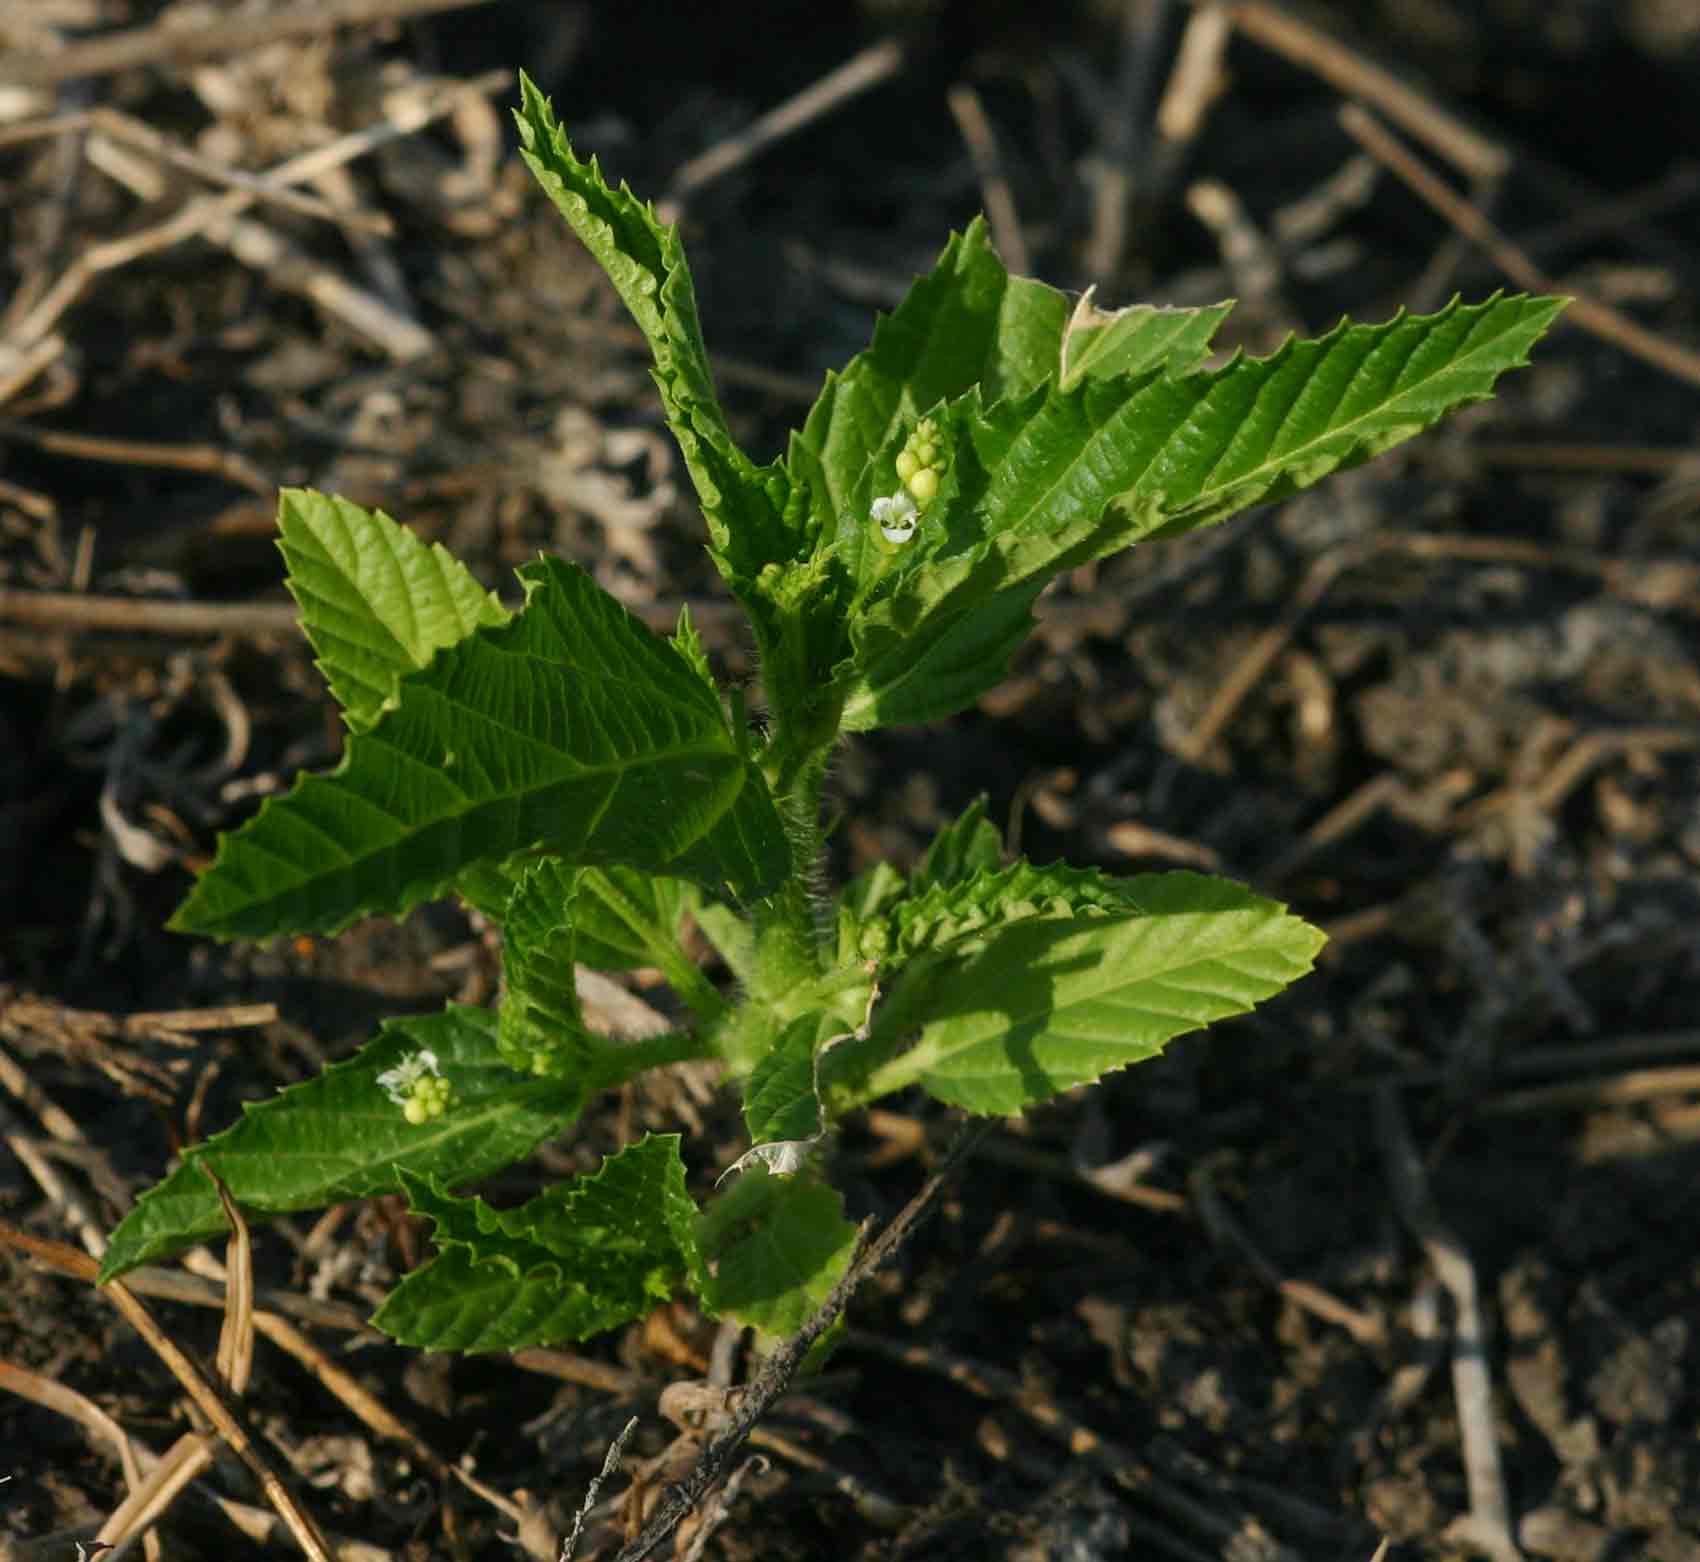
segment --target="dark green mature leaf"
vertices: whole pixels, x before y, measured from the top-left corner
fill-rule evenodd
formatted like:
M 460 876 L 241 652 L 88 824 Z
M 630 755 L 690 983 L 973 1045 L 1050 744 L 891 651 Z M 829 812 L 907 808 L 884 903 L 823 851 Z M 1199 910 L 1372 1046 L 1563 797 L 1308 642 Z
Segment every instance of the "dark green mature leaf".
M 1144 875 L 1120 881 L 1122 909 L 1071 916 L 1040 914 L 989 927 L 905 966 L 864 1041 L 852 1038 L 822 1055 L 821 1085 L 834 1113 L 917 1082 L 940 1100 L 979 1113 L 1011 1113 L 1158 1053 L 1171 1038 L 1249 1009 L 1279 992 L 1309 970 L 1324 936 L 1277 904 L 1230 883 L 1188 873 Z
M 385 1301 L 372 1322 L 400 1342 L 432 1350 L 485 1351 L 519 1349 L 581 1339 L 640 1316 L 671 1296 L 685 1279 L 702 1273 L 702 1259 L 695 1251 L 696 1207 L 687 1194 L 677 1135 L 651 1135 L 607 1158 L 596 1173 L 560 1184 L 517 1208 L 498 1211 L 479 1198 L 451 1198 L 440 1178 L 403 1177 L 412 1209 L 433 1218 L 440 1256 L 407 1276 Z
M 579 941 L 577 959 L 599 970 L 632 969 L 645 966 L 663 966 L 670 955 L 677 951 L 681 919 L 698 899 L 692 887 L 682 880 L 623 868 L 581 870 L 574 916 Z
M 660 872 L 700 873 L 711 890 L 756 895 L 773 889 L 790 869 L 785 835 L 758 776 L 744 759 L 716 698 L 687 663 L 576 567 L 546 558 L 519 572 L 529 594 L 524 610 L 503 628 L 480 630 L 401 681 L 398 706 L 368 732 L 353 734 L 341 765 L 329 774 L 305 777 L 235 834 L 222 837 L 218 858 L 172 921 L 176 930 L 226 937 L 336 931 L 365 913 L 399 914 L 450 890 L 470 866 L 541 846 L 575 863 L 628 864 Z
M 287 584 L 300 607 L 302 627 L 317 652 L 317 662 L 353 731 L 367 731 L 394 702 L 401 678 L 427 665 L 436 651 L 461 641 L 479 627 L 504 624 L 509 612 L 440 544 L 428 545 L 380 511 L 368 512 L 347 501 L 302 489 L 283 489 L 278 506 L 279 546 L 289 568 Z
M 1448 411 L 1489 395 L 1497 375 L 1520 364 L 1564 301 L 1518 296 L 1370 325 L 1343 325 L 1317 342 L 1290 341 L 1266 359 L 1238 358 L 1217 372 L 1174 376 L 1164 369 L 1081 381 L 988 405 L 976 390 L 933 414 L 951 455 L 949 476 L 913 540 L 873 578 L 852 628 L 855 673 L 844 708 L 844 726 L 855 729 L 935 719 L 997 683 L 1036 590 L 1055 574 L 1151 537 L 1176 535 L 1298 491 L 1332 472 L 1359 464 L 1430 426 Z
M 215 1187 L 200 1167 L 215 1170 L 245 1214 L 254 1219 L 397 1190 L 399 1172 L 432 1175 L 452 1183 L 474 1181 L 521 1159 L 545 1139 L 567 1130 L 582 1109 L 584 1090 L 571 1082 L 522 1078 L 501 1059 L 494 1013 L 453 1005 L 440 1014 L 391 1020 L 353 1057 L 263 1102 L 248 1104 L 236 1125 L 189 1149 L 183 1165 L 140 1199 L 114 1232 L 100 1272 L 103 1281 L 228 1230 Z M 455 1092 L 447 1114 L 421 1126 L 410 1125 L 376 1080 L 421 1049 L 432 1051 Z
M 520 1072 L 588 1082 L 594 1077 L 597 1043 L 584 1026 L 577 996 L 574 961 L 577 953 L 576 916 L 579 871 L 552 857 L 529 864 L 519 876 L 503 916 L 503 993 L 498 1030 L 498 1047 L 508 1064 Z

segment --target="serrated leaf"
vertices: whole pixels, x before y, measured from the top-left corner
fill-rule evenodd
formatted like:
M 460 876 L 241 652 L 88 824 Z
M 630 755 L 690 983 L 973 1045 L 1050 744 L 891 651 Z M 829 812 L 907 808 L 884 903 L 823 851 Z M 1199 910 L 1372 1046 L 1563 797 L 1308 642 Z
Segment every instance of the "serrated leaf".
M 903 431 L 937 403 L 956 399 L 976 384 L 984 384 L 988 397 L 1023 393 L 1059 373 L 1059 341 L 1069 313 L 1065 295 L 1034 280 L 1010 277 L 992 249 L 984 220 L 976 220 L 963 235 L 952 235 L 931 273 L 915 282 L 895 312 L 876 321 L 872 346 L 827 380 L 802 429 L 792 436 L 786 462 L 793 481 L 811 492 L 816 523 L 837 524 L 842 516 L 865 520 L 870 492 L 868 467 L 876 453 L 901 445 Z
M 353 1057 L 263 1102 L 247 1104 L 238 1123 L 190 1149 L 182 1166 L 141 1197 L 115 1230 L 101 1269 L 102 1282 L 227 1231 L 215 1186 L 199 1168 L 202 1161 L 215 1170 L 245 1214 L 254 1219 L 397 1190 L 400 1170 L 456 1182 L 477 1180 L 521 1159 L 545 1139 L 567 1130 L 582 1108 L 584 1091 L 566 1082 L 520 1078 L 501 1060 L 494 1013 L 453 1005 L 442 1013 L 391 1020 Z M 378 1082 L 378 1076 L 422 1050 L 432 1051 L 454 1091 L 453 1105 L 443 1116 L 419 1127 L 409 1124 Z
M 948 480 L 903 558 L 874 581 L 851 628 L 855 667 L 844 706 L 844 725 L 851 730 L 935 719 L 997 682 L 1033 593 L 1055 574 L 1141 541 L 1209 525 L 1250 506 L 1285 498 L 1332 472 L 1359 464 L 1430 426 L 1449 410 L 1488 396 L 1499 373 L 1526 362 L 1527 351 L 1563 306 L 1562 300 L 1518 296 L 1370 325 L 1344 325 L 1315 342 L 1290 341 L 1268 358 L 1238 358 L 1218 371 L 1174 377 L 1164 370 L 1078 382 L 989 405 L 976 390 L 932 414 L 952 455 Z
M 719 690 L 710 666 L 707 652 L 691 618 L 688 604 L 681 604 L 674 634 L 670 642 L 674 649 L 718 698 Z
M 909 881 L 911 893 L 917 894 L 936 887 L 948 888 L 979 873 L 996 871 L 1003 861 L 1003 841 L 1000 832 L 986 817 L 987 795 L 981 794 L 955 819 L 938 831 Z
M 745 1122 L 754 1145 L 775 1141 L 799 1141 L 814 1137 L 823 1130 L 814 1081 L 814 1056 L 819 1044 L 843 1028 L 833 1015 L 817 1011 L 798 1016 L 784 1027 L 772 1048 L 760 1059 L 743 1085 Z
M 855 1248 L 856 1228 L 844 1217 L 841 1195 L 807 1176 L 777 1177 L 755 1163 L 706 1207 L 698 1224 L 699 1242 L 713 1269 L 701 1298 L 714 1313 L 728 1314 L 774 1338 L 792 1334 L 814 1313 L 846 1270 Z
M 401 682 L 398 706 L 368 732 L 354 735 L 336 771 L 301 778 L 287 796 L 270 799 L 239 832 L 221 837 L 219 855 L 171 922 L 178 931 L 262 938 L 286 931 L 334 932 L 366 913 L 397 915 L 450 890 L 468 867 L 541 846 L 575 863 L 618 864 L 703 876 L 707 888 L 755 895 L 772 889 L 790 869 L 784 832 L 765 790 L 740 754 L 717 700 L 675 652 L 574 566 L 547 557 L 519 572 L 529 594 L 524 610 L 504 627 L 480 630 Z
M 575 975 L 578 870 L 552 857 L 528 865 L 519 876 L 503 916 L 503 994 L 498 1029 L 498 1047 L 509 1065 L 520 1072 L 588 1082 L 593 1076 L 597 1044 L 584 1026 L 578 1000 Z
M 1142 875 L 1122 882 L 1129 910 L 1065 917 L 1038 915 L 991 928 L 939 958 L 923 958 L 906 966 L 865 1039 L 844 1042 L 822 1056 L 822 1087 L 835 1113 L 916 1083 L 942 1101 L 979 1113 L 1011 1113 L 1158 1053 L 1171 1038 L 1253 1008 L 1309 971 L 1324 936 L 1281 906 L 1226 881 L 1188 873 Z
M 458 643 L 477 628 L 506 622 L 508 610 L 439 544 L 428 545 L 384 514 L 306 489 L 283 489 L 278 505 L 279 547 L 288 565 L 287 584 L 301 610 L 301 625 L 317 653 L 317 662 L 352 731 L 367 731 L 393 701 L 401 678 L 427 665 L 437 650 Z
M 827 525 L 837 558 L 859 584 L 878 571 L 880 547 L 869 519 L 873 498 L 897 491 L 892 461 L 920 417 L 976 388 L 987 403 L 1026 396 L 1040 386 L 1165 367 L 1176 373 L 1196 367 L 1229 305 L 1197 310 L 1138 307 L 1116 312 L 1099 311 L 1086 298 L 1071 312 L 1066 295 L 1034 279 L 1010 276 L 991 247 L 983 218 L 961 235 L 952 235 L 932 272 L 915 283 L 894 313 L 877 321 L 872 346 L 829 380 L 786 454 L 791 481 L 811 492 L 817 524 Z
M 702 1270 L 695 1248 L 695 1206 L 686 1192 L 678 1135 L 649 1136 L 607 1158 L 597 1172 L 560 1185 L 514 1209 L 497 1211 L 479 1198 L 451 1198 L 439 1178 L 404 1177 L 411 1208 L 432 1218 L 439 1257 L 405 1277 L 372 1320 L 399 1342 L 432 1350 L 512 1350 L 585 1338 L 640 1316 L 671 1296 L 683 1281 Z
M 581 870 L 578 881 L 578 896 L 574 913 L 579 943 L 577 959 L 599 970 L 633 969 L 644 966 L 664 966 L 667 955 L 677 950 L 680 921 L 697 900 L 693 888 L 683 880 L 619 867 Z
M 1099 310 L 1094 301 L 1094 289 L 1088 289 L 1078 301 L 1061 336 L 1059 384 L 1066 388 L 1084 379 L 1136 375 L 1160 367 L 1175 375 L 1196 369 L 1207 354 L 1214 334 L 1233 307 L 1229 302 L 1197 309 L 1137 305 L 1111 311 Z
M 895 948 L 900 958 L 948 947 L 957 953 L 962 939 L 999 925 L 1041 916 L 1070 916 L 1121 912 L 1138 908 L 1138 879 L 1120 878 L 1097 870 L 1058 863 L 1036 866 L 1023 858 L 1005 867 L 982 867 L 949 879 L 912 881 L 919 887 L 892 912 Z
M 649 343 L 666 419 L 680 446 L 714 538 L 713 554 L 728 578 L 752 579 L 765 562 L 798 556 L 785 524 L 785 497 L 789 486 L 777 464 L 757 469 L 732 438 L 719 403 L 699 321 L 693 285 L 676 226 L 660 224 L 649 204 L 638 200 L 623 182 L 616 191 L 605 179 L 596 159 L 579 161 L 548 100 L 522 72 L 520 109 L 515 113 L 523 159 L 580 240 L 601 265 Z

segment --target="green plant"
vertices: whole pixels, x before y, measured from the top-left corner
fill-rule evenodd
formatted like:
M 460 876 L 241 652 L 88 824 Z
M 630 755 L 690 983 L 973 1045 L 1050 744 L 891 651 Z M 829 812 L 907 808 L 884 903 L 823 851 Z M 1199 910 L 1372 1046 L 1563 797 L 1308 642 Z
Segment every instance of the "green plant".
M 841 733 L 946 718 L 1001 680 L 1048 579 L 1137 542 L 1178 536 L 1362 462 L 1489 391 L 1551 323 L 1562 301 L 1509 296 L 1287 343 L 1269 357 L 1201 367 L 1226 308 L 1105 310 L 1004 270 L 975 222 L 824 390 L 782 458 L 758 467 L 734 441 L 716 398 L 679 236 L 574 152 L 528 80 L 518 118 L 525 160 L 606 272 L 653 347 L 655 381 L 708 522 L 710 553 L 753 628 L 768 722 L 758 733 L 737 690 L 720 689 L 687 616 L 662 640 L 570 564 L 547 557 L 520 570 L 525 603 L 512 613 L 449 556 L 377 513 L 306 491 L 283 494 L 279 541 L 306 632 L 349 727 L 346 755 L 334 772 L 307 776 L 228 837 L 172 922 L 176 930 L 225 938 L 332 932 L 453 893 L 502 927 L 502 1004 L 392 1021 L 354 1057 L 256 1107 L 143 1197 L 114 1233 L 103 1278 L 221 1232 L 225 1217 L 203 1161 L 256 1217 L 395 1190 L 434 1222 L 438 1255 L 400 1282 L 375 1318 L 397 1340 L 430 1348 L 489 1351 L 580 1338 L 630 1319 L 678 1290 L 773 1337 L 797 1330 L 845 1270 L 855 1239 L 819 1150 L 844 1114 L 911 1085 L 972 1114 L 1009 1114 L 1155 1054 L 1174 1036 L 1251 1008 L 1308 971 L 1322 935 L 1245 887 L 1185 872 L 1130 876 L 1006 858 L 979 804 L 944 829 L 909 876 L 882 864 L 829 899 L 818 890 L 823 778 Z M 570 1128 L 591 1092 L 685 1057 L 719 1059 L 741 1096 L 753 1149 L 699 1208 L 674 1136 L 651 1136 L 607 1158 L 599 1170 L 506 1211 L 454 1194 Z M 580 1015 L 573 967 L 660 968 L 692 1022 L 639 1043 L 594 1035 Z M 733 998 L 708 981 L 681 940 L 690 917 L 736 977 Z

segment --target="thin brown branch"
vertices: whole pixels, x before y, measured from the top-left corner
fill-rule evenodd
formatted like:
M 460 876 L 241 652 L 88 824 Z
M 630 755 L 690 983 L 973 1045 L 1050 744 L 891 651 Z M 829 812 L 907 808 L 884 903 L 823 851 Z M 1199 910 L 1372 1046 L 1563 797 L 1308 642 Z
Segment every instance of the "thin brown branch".
M 1363 108 L 1349 104 L 1340 109 L 1340 123 L 1359 143 L 1462 234 L 1485 251 L 1513 282 L 1533 293 L 1553 293 L 1567 291 L 1552 279 L 1474 205 L 1450 189 Z M 1572 295 L 1567 320 L 1689 384 L 1700 384 L 1700 353 L 1656 335 L 1614 308 L 1585 295 Z
M 0 82 L 40 86 L 110 74 L 142 65 L 181 66 L 199 60 L 249 51 L 280 40 L 326 33 L 333 29 L 492 3 L 488 0 L 321 0 L 314 6 L 295 5 L 258 15 L 241 15 L 196 23 L 191 29 L 173 21 L 169 14 L 162 22 L 68 45 L 53 53 L 0 55 Z

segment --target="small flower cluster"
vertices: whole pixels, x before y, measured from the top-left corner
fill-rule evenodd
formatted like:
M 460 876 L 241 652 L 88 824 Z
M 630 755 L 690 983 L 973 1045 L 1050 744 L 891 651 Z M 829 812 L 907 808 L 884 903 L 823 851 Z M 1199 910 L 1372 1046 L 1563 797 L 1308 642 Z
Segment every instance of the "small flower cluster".
M 924 510 L 937 494 L 947 463 L 940 432 L 934 420 L 927 418 L 920 421 L 896 458 L 895 465 L 898 477 L 919 508 Z
M 948 461 L 938 425 L 930 417 L 919 422 L 895 460 L 895 468 L 902 487 L 892 495 L 875 499 L 871 508 L 871 517 L 888 543 L 903 544 L 913 536 L 921 513 L 937 495 Z
M 378 1075 L 376 1082 L 396 1105 L 400 1106 L 407 1123 L 417 1126 L 442 1116 L 453 1101 L 453 1083 L 442 1077 L 436 1056 L 431 1050 L 426 1049 L 402 1059 L 397 1066 Z

